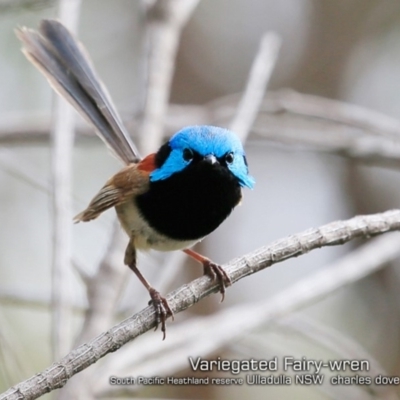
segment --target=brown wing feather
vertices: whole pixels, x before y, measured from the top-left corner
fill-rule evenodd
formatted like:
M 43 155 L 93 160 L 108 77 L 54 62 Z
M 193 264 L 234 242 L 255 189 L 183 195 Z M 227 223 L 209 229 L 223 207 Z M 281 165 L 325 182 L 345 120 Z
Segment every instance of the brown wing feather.
M 96 218 L 103 212 L 112 207 L 117 206 L 129 200 L 133 196 L 145 193 L 149 187 L 149 178 L 148 173 L 139 169 L 137 164 L 131 164 L 124 168 L 107 181 L 103 187 L 93 199 L 85 210 L 75 216 L 74 221 L 77 223 L 82 221 L 86 222 Z

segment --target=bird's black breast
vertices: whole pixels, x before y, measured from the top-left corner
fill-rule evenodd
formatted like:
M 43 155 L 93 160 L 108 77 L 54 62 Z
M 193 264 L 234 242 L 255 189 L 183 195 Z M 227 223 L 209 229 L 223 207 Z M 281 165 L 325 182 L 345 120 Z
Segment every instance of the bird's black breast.
M 225 167 L 217 163 L 213 164 L 201 162 L 186 168 L 182 171 L 174 174 L 167 179 L 151 182 L 149 191 L 137 197 L 135 201 L 141 214 L 150 225 L 159 232 L 175 240 L 194 240 L 199 239 L 209 234 L 221 224 L 239 202 L 241 198 L 241 189 L 239 183 L 232 173 Z

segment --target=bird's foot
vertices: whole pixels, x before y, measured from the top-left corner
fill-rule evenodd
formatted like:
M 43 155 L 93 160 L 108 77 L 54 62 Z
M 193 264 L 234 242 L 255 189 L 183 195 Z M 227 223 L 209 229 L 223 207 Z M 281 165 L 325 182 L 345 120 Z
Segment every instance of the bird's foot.
M 150 287 L 149 292 L 152 301 L 149 301 L 149 305 L 153 305 L 156 315 L 156 324 L 155 331 L 161 323 L 161 330 L 163 334 L 163 341 L 166 336 L 166 320 L 170 315 L 173 321 L 174 319 L 174 315 L 169 305 L 167 300 L 163 297 L 161 295 L 156 289 Z
M 219 265 L 215 263 L 208 259 L 202 261 L 203 264 L 204 274 L 210 277 L 213 281 L 218 280 L 220 287 L 221 298 L 221 302 L 223 302 L 225 295 L 226 288 L 232 284 L 231 280 L 224 269 Z

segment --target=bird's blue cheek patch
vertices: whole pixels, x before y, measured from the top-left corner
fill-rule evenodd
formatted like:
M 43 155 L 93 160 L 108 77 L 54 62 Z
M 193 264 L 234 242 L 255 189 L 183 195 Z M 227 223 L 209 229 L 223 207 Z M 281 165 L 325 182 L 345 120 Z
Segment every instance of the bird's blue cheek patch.
M 150 181 L 153 182 L 161 180 L 165 180 L 175 173 L 182 171 L 189 163 L 183 159 L 182 152 L 176 149 L 171 152 L 169 156 L 162 166 L 162 167 L 157 169 L 150 174 Z
M 235 173 L 232 171 L 234 173 L 238 180 L 240 184 L 240 186 L 250 188 L 248 189 L 253 189 L 254 187 L 255 182 L 254 178 L 246 173 L 245 174 L 241 173 Z
M 254 188 L 255 180 L 252 176 L 248 175 L 245 176 L 245 177 L 241 179 L 241 178 L 239 179 L 242 187 L 243 186 L 250 188 L 248 189 L 252 189 Z
M 253 189 L 255 182 L 254 178 L 249 175 L 247 166 L 244 161 L 245 160 L 241 157 L 236 157 L 234 163 L 228 166 L 228 167 L 230 171 L 234 174 L 239 181 L 239 182 L 242 187 L 246 187 L 250 189 Z

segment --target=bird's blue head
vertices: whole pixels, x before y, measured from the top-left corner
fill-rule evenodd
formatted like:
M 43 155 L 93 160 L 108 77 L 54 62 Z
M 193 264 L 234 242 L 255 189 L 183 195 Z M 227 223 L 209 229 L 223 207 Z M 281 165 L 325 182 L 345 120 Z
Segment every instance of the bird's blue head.
M 167 157 L 162 163 L 160 167 L 153 171 L 150 175 L 150 181 L 154 182 L 167 179 L 172 175 L 183 170 L 193 162 L 200 159 L 208 161 L 212 164 L 217 163 L 226 168 L 235 176 L 242 187 L 253 188 L 255 181 L 248 173 L 248 169 L 243 147 L 238 137 L 232 132 L 223 128 L 211 126 L 191 126 L 183 129 L 176 133 L 169 141 L 166 148 L 161 148 L 158 155 L 167 149 L 166 153 Z

